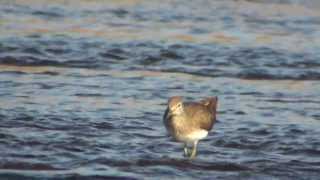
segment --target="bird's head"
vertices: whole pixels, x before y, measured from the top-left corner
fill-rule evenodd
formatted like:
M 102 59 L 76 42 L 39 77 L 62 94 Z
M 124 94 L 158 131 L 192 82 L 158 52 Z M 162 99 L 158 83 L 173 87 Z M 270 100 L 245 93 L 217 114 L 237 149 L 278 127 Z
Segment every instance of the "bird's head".
M 180 115 L 184 112 L 183 105 L 182 97 L 180 96 L 174 96 L 169 99 L 168 104 L 169 111 L 171 115 Z

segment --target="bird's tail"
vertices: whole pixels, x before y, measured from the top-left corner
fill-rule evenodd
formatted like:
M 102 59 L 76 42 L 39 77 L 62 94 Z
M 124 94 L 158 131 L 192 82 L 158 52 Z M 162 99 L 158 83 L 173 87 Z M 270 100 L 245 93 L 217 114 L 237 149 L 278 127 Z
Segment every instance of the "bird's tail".
M 209 110 L 214 114 L 215 114 L 217 110 L 218 98 L 217 96 L 213 97 L 209 97 L 201 101 L 202 104 L 208 107 Z

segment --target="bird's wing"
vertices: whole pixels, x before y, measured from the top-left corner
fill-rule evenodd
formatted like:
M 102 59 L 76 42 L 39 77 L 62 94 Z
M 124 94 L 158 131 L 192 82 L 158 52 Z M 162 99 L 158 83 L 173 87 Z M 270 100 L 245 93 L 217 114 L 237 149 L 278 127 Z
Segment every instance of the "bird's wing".
M 167 108 L 165 111 L 164 115 L 163 116 L 163 120 L 167 119 L 168 113 L 169 113 L 169 109 Z
M 171 119 L 170 118 L 172 117 L 169 117 L 169 108 L 167 108 L 163 116 L 163 122 L 167 130 L 171 127 L 170 122 L 171 124 Z
M 214 116 L 215 116 L 217 108 L 218 97 L 209 97 L 199 102 L 202 104 L 205 105 Z
M 207 107 L 199 103 L 190 103 L 185 106 L 186 113 L 187 113 L 189 118 L 192 122 L 190 123 L 192 123 L 199 126 L 199 127 L 208 131 L 212 128 L 214 121 L 212 114 L 208 109 Z

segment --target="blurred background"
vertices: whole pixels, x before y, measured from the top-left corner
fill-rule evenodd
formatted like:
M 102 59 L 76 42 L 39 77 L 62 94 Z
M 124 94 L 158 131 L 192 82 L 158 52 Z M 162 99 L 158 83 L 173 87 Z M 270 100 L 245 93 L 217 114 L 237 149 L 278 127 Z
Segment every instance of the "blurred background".
M 157 1 L 135 0 L 1 0 L 0 6 L 0 177 L 11 179 L 57 179 L 74 178 L 103 179 L 107 178 L 136 179 L 146 178 L 185 179 L 317 179 L 320 174 L 320 50 L 320 0 L 196 0 L 171 0 Z M 218 120 L 212 132 L 199 146 L 199 154 L 196 160 L 190 162 L 182 157 L 182 144 L 173 142 L 167 137 L 162 118 L 168 98 L 174 95 L 185 96 L 185 100 L 197 100 L 209 96 L 219 96 Z

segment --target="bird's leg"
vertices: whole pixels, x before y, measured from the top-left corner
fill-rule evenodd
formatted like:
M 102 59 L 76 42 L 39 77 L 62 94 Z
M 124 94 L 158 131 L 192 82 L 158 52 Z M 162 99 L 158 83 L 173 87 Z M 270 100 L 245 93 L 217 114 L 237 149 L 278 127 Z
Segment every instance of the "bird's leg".
M 198 141 L 194 141 L 193 146 L 193 148 L 191 154 L 189 158 L 192 159 L 194 159 L 196 155 L 197 149 L 197 147 Z
M 188 156 L 189 155 L 189 151 L 186 143 L 184 143 L 184 156 Z

